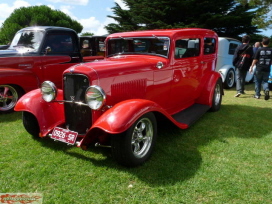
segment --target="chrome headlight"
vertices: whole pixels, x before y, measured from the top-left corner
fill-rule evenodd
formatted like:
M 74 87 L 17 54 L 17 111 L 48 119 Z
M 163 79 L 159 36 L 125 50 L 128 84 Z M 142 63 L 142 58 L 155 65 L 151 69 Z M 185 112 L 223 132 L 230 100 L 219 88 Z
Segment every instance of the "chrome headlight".
M 90 108 L 94 110 L 98 110 L 102 108 L 105 103 L 106 99 L 106 96 L 103 90 L 103 89 L 98 86 L 94 85 L 88 87 L 86 91 L 85 98 L 86 102 Z
M 54 83 L 49 81 L 44 81 L 41 86 L 42 97 L 46 102 L 50 102 L 56 98 L 57 96 L 57 89 Z

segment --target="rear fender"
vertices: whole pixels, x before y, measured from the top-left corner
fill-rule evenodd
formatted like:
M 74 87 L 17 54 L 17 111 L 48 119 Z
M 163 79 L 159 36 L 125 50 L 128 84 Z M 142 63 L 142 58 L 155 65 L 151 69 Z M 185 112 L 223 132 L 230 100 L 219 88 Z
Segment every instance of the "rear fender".
M 221 75 L 223 83 L 225 82 L 227 75 L 229 70 L 232 69 L 235 71 L 235 68 L 233 66 L 229 65 L 225 65 L 218 70 L 218 71 Z
M 211 107 L 212 105 L 214 91 L 216 83 L 218 80 L 218 79 L 222 81 L 222 79 L 219 73 L 217 72 L 213 72 L 209 78 L 209 79 L 206 83 L 206 85 L 203 89 L 200 96 L 196 101 L 196 103 L 207 105 Z M 222 95 L 224 95 L 223 90 L 222 88 Z
M 36 118 L 38 122 L 40 129 L 40 136 L 43 137 L 47 135 L 54 127 L 60 124 L 64 123 L 65 119 L 64 118 L 64 109 L 63 104 L 62 104 L 55 102 L 49 102 L 51 103 L 45 102 L 42 98 L 42 97 L 40 89 L 36 89 L 30 92 L 29 92 L 22 97 L 20 98 L 15 107 L 15 111 L 26 111 L 32 113 Z M 58 93 L 57 100 L 62 100 L 63 96 L 63 94 L 62 90 L 58 90 Z

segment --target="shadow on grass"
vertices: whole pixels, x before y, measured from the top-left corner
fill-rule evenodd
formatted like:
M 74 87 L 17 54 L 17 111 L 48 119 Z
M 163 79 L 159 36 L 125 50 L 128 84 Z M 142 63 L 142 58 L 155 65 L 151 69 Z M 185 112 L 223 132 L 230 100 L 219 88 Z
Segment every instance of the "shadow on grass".
M 255 84 L 253 81 L 252 83 L 246 82 L 245 85 L 245 92 L 252 91 L 254 92 L 255 90 Z M 232 88 L 226 89 L 224 89 L 224 92 L 235 91 L 236 93 L 236 83 Z
M 216 140 L 230 146 L 227 139 L 232 137 L 241 138 L 261 138 L 271 132 L 271 127 L 270 120 L 272 113 L 272 109 L 266 108 L 257 108 L 248 106 L 234 105 L 224 105 L 219 112 L 213 113 L 207 112 L 201 119 L 188 129 L 182 130 L 178 128 L 169 122 L 164 121 L 158 125 L 158 138 L 156 146 L 151 159 L 141 166 L 134 168 L 126 168 L 119 165 L 114 161 L 110 155 L 110 149 L 96 148 L 92 147 L 83 153 L 79 151 L 69 151 L 71 147 L 60 143 L 56 143 L 52 140 L 43 140 L 42 145 L 49 148 L 62 151 L 66 154 L 73 157 L 90 162 L 95 166 L 102 166 L 107 168 L 111 168 L 126 172 L 135 176 L 144 182 L 151 186 L 164 186 L 173 185 L 177 182 L 181 182 L 193 177 L 200 168 L 202 163 L 202 159 L 199 147 L 204 146 L 211 142 Z M 98 160 L 95 157 L 89 156 L 90 152 L 104 155 L 106 159 Z
M 245 92 L 248 92 L 253 91 L 251 92 L 255 93 L 255 83 L 253 82 L 246 82 L 245 85 Z M 233 85 L 235 86 L 229 89 L 224 89 L 224 92 L 233 91 L 237 92 L 236 91 L 236 85 Z M 267 84 L 269 85 L 269 88 L 271 92 L 272 90 L 272 83 Z M 262 88 L 264 87 L 261 87 L 262 92 L 263 90 Z
M 0 112 L 0 122 L 2 123 L 6 123 L 19 120 L 22 118 L 22 113 L 20 112 L 4 113 Z

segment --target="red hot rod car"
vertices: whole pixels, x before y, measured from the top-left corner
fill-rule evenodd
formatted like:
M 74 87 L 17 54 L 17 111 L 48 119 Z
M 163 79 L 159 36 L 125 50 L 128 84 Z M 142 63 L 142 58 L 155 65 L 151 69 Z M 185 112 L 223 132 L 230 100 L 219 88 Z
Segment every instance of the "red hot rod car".
M 20 99 L 15 107 L 15 111 L 23 111 L 23 123 L 25 128 L 31 135 L 43 137 L 49 136 L 53 139 L 86 149 L 91 144 L 103 146 L 111 146 L 113 157 L 121 164 L 127 166 L 136 166 L 142 164 L 151 156 L 157 136 L 157 116 L 163 116 L 182 129 L 187 128 L 207 111 L 216 111 L 220 109 L 223 92 L 220 74 L 215 71 L 217 56 L 218 35 L 214 32 L 206 29 L 182 29 L 158 30 L 118 33 L 109 35 L 106 40 L 106 59 L 95 62 L 78 64 L 67 69 L 63 74 L 63 90 L 57 89 L 55 84 L 50 81 L 44 81 L 39 89 L 29 92 Z M 204 44 L 208 38 L 209 45 Z

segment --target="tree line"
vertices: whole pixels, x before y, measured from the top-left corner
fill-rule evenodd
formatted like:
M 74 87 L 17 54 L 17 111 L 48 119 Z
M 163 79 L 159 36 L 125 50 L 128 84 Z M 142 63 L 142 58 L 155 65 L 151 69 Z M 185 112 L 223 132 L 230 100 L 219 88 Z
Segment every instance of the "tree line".
M 264 29 L 271 28 L 272 17 L 268 15 L 270 11 L 272 0 L 195 0 L 177 0 L 173 1 L 165 0 L 122 0 L 128 9 L 122 9 L 117 2 L 112 9 L 114 15 L 107 16 L 117 22 L 109 24 L 105 27 L 109 34 L 119 32 L 142 30 L 177 28 L 194 27 L 211 29 L 218 33 L 219 36 L 226 37 L 240 38 L 241 35 L 248 34 L 257 39 L 261 38 L 259 29 Z M 54 10 L 47 6 L 43 5 L 39 6 L 24 7 L 17 9 L 5 20 L 0 29 L 0 44 L 5 44 L 11 41 L 16 32 L 20 29 L 25 27 L 37 25 L 42 26 L 55 26 L 66 27 L 74 29 L 77 33 L 81 33 L 83 26 L 78 22 L 72 19 L 66 14 L 58 10 Z M 87 33 L 91 35 L 93 33 Z

